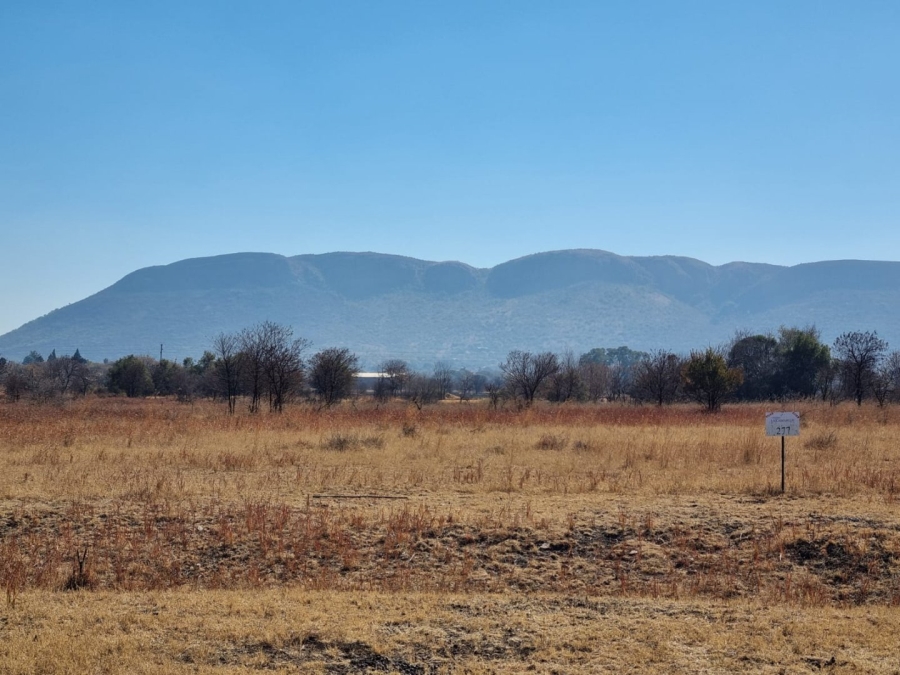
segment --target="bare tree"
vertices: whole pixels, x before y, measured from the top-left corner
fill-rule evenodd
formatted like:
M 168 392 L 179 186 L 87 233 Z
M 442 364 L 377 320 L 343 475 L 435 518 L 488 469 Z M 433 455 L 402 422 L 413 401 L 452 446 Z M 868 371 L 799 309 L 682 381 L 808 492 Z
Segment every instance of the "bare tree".
M 392 359 L 386 361 L 381 364 L 380 369 L 384 381 L 384 385 L 386 396 L 391 397 L 402 395 L 408 382 L 410 375 L 408 364 L 404 361 L 399 359 Z
M 675 401 L 681 387 L 681 372 L 683 364 L 683 360 L 673 353 L 665 350 L 655 350 L 636 364 L 632 390 L 634 397 L 641 401 L 652 401 L 660 406 Z
M 832 405 L 836 403 L 840 396 L 840 378 L 839 367 L 835 360 L 831 359 L 829 354 L 828 361 L 817 369 L 814 380 L 815 394 L 824 402 L 829 401 Z
M 464 368 L 458 375 L 456 382 L 456 387 L 460 397 L 460 402 L 465 401 L 471 398 L 480 396 L 488 383 L 488 379 L 483 373 L 474 373 Z
M 8 363 L 6 369 L 3 382 L 7 399 L 13 402 L 19 401 L 21 397 L 28 392 L 30 385 L 30 379 L 26 371 L 28 367 L 13 363 Z
M 301 338 L 293 338 L 293 330 L 289 327 L 265 321 L 262 325 L 265 343 L 263 368 L 266 378 L 270 411 L 281 412 L 287 399 L 303 385 L 304 365 L 303 355 L 310 345 L 308 340 Z
M 201 377 L 196 370 L 182 366 L 177 367 L 173 372 L 171 386 L 177 401 L 183 403 L 193 403 L 200 390 L 201 384 Z
M 582 360 L 579 364 L 580 377 L 582 381 L 587 398 L 591 401 L 596 402 L 609 396 L 611 373 L 611 367 L 607 364 L 589 360 Z
M 613 363 L 609 368 L 608 398 L 613 401 L 619 400 L 625 397 L 631 386 L 633 378 L 632 366 L 621 363 Z
M 242 373 L 246 388 L 250 396 L 250 402 L 249 409 L 251 413 L 259 412 L 261 402 L 265 387 L 266 332 L 262 324 L 242 330 L 238 338 L 240 349 L 240 358 L 242 366 Z
M 576 399 L 582 396 L 583 386 L 578 362 L 571 350 L 566 350 L 558 363 L 558 370 L 550 376 L 548 398 L 553 401 L 562 403 L 571 399 Z
M 505 395 L 506 388 L 503 381 L 492 380 L 485 383 L 485 392 L 487 393 L 490 404 L 492 408 L 498 408 Z
M 433 377 L 436 381 L 439 387 L 439 395 L 441 401 L 451 392 L 453 384 L 453 371 L 449 364 L 443 361 L 439 361 L 435 363 L 433 371 Z
M 267 395 L 270 411 L 280 412 L 288 398 L 302 385 L 304 370 L 303 354 L 310 344 L 307 340 L 300 338 L 294 339 L 292 328 L 269 321 L 265 321 L 242 331 L 239 338 L 242 370 L 251 397 L 250 412 L 258 412 L 263 395 Z
M 352 393 L 355 374 L 358 372 L 358 357 L 345 348 L 329 348 L 316 353 L 312 358 L 310 365 L 310 384 L 325 406 L 330 406 Z
M 484 392 L 489 380 L 487 376 L 481 373 L 475 373 L 473 380 L 473 394 L 476 398 Z
M 505 362 L 500 365 L 507 388 L 514 397 L 521 397 L 527 405 L 531 405 L 541 385 L 550 377 L 558 372 L 559 364 L 557 356 L 551 352 L 536 354 L 515 350 L 509 353 Z
M 876 332 L 847 332 L 835 339 L 834 346 L 848 392 L 860 406 L 863 399 L 873 386 L 873 381 L 881 360 L 887 348 L 887 342 L 879 338 Z
M 240 385 L 241 369 L 240 347 L 241 341 L 241 336 L 233 334 L 221 332 L 213 340 L 213 351 L 216 356 L 216 361 L 214 366 L 216 377 L 222 392 L 226 397 L 229 414 L 234 414 Z
M 891 382 L 891 400 L 895 401 L 900 400 L 900 351 L 893 351 L 888 356 L 883 367 L 887 375 Z
M 380 404 L 388 402 L 391 398 L 390 394 L 389 379 L 382 373 L 374 383 L 372 393 L 376 402 Z
M 406 390 L 406 396 L 420 411 L 423 406 L 438 402 L 441 398 L 442 384 L 437 377 L 417 373 L 413 373 L 408 380 Z
M 459 401 L 461 402 L 469 400 L 474 390 L 474 373 L 473 373 L 467 369 L 463 369 L 459 373 L 456 379 L 456 390 L 459 396 Z
M 47 361 L 45 368 L 56 390 L 61 394 L 66 394 L 74 383 L 75 383 L 77 372 L 85 366 L 68 355 L 64 355 Z
M 104 380 L 106 376 L 106 365 L 99 363 L 91 363 L 83 359 L 81 362 L 82 367 L 76 372 L 74 386 L 77 394 L 85 397 L 91 387 Z
M 894 351 L 886 357 L 877 369 L 873 381 L 873 392 L 881 407 L 888 401 L 895 400 L 900 392 L 900 351 Z

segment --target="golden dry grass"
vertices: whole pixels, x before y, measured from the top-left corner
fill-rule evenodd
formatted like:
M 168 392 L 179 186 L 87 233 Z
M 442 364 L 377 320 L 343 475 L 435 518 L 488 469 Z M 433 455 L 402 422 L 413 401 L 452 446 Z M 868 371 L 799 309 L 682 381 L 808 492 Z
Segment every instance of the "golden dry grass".
M 896 637 L 900 622 L 897 612 L 883 607 L 810 609 L 742 603 L 581 597 L 552 594 L 487 594 L 357 593 L 269 589 L 251 593 L 230 591 L 118 592 L 26 594 L 18 611 L 0 615 L 0 662 L 8 675 L 40 673 L 234 673 L 265 672 L 342 673 L 354 672 L 579 673 L 721 673 L 747 671 L 770 673 L 897 673 Z
M 0 672 L 242 672 L 257 669 L 320 672 L 483 672 L 628 670 L 635 672 L 802 672 L 841 664 L 848 672 L 900 672 L 883 633 L 896 635 L 900 588 L 900 518 L 898 512 L 900 410 L 802 404 L 803 436 L 788 440 L 788 494 L 780 495 L 780 444 L 763 433 L 764 406 L 735 406 L 713 416 L 686 405 L 663 408 L 605 405 L 541 406 L 521 411 L 454 403 L 424 409 L 349 404 L 326 411 L 299 406 L 280 415 L 226 416 L 222 406 L 206 402 L 188 406 L 165 400 L 88 399 L 56 407 L 0 404 L 0 578 L 8 598 L 0 623 Z

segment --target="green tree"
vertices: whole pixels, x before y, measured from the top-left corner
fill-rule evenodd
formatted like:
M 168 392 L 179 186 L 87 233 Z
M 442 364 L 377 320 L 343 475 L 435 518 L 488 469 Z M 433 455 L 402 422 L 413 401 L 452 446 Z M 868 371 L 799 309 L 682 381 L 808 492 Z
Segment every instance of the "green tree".
M 737 335 L 728 353 L 727 361 L 729 368 L 740 368 L 743 374 L 743 381 L 735 393 L 736 398 L 744 400 L 765 400 L 773 397 L 778 363 L 778 342 L 772 335 Z
M 163 359 L 156 363 L 151 370 L 151 377 L 155 393 L 160 396 L 168 396 L 176 393 L 176 389 L 179 381 L 179 372 L 181 369 L 176 362 Z
M 209 350 L 205 350 L 203 354 L 194 366 L 195 372 L 199 375 L 205 374 L 211 368 L 215 365 L 216 358 L 216 354 Z
M 707 408 L 711 413 L 719 410 L 723 401 L 742 383 L 743 377 L 740 368 L 729 368 L 723 355 L 711 347 L 702 352 L 692 351 L 689 358 L 682 371 L 682 377 L 685 392 Z
M 112 364 L 107 376 L 107 386 L 112 393 L 123 393 L 130 398 L 149 395 L 154 391 L 154 385 L 150 370 L 144 360 L 134 355 L 130 355 L 119 359 Z
M 828 368 L 831 361 L 831 354 L 828 346 L 820 343 L 818 330 L 813 326 L 802 329 L 794 327 L 789 328 L 781 327 L 779 331 L 777 350 L 777 365 L 773 390 L 776 395 L 786 397 L 814 397 L 820 387 L 822 371 Z

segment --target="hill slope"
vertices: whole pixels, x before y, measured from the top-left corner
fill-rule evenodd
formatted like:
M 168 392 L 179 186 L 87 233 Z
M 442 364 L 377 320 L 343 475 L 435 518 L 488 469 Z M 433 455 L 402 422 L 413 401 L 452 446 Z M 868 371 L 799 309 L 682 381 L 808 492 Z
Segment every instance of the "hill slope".
M 534 254 L 482 270 L 457 262 L 433 262 L 375 253 L 335 253 L 289 257 L 264 253 L 243 253 L 195 259 L 138 270 L 98 293 L 28 323 L 0 337 L 0 354 L 17 361 L 30 351 L 72 353 L 77 347 L 89 359 L 115 358 L 128 353 L 155 354 L 163 342 L 168 358 L 200 355 L 219 331 L 234 331 L 266 319 L 293 325 L 296 334 L 312 340 L 315 347 L 348 346 L 370 366 L 389 356 L 424 365 L 441 358 L 469 366 L 495 365 L 511 349 L 584 351 L 593 347 L 626 344 L 639 350 L 660 347 L 684 350 L 726 340 L 736 329 L 775 330 L 780 325 L 818 325 L 827 341 L 846 330 L 874 330 L 900 348 L 900 262 L 832 261 L 787 267 L 739 262 L 716 266 L 685 257 L 625 257 L 599 250 L 570 250 Z

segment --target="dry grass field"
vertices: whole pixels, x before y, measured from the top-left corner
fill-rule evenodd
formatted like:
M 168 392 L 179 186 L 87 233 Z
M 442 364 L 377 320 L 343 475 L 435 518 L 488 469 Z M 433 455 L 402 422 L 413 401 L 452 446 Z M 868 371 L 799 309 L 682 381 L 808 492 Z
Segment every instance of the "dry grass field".
M 804 403 L 786 406 L 802 412 L 802 436 L 787 440 L 787 494 L 780 494 L 780 444 L 764 435 L 764 406 L 733 406 L 714 416 L 690 406 L 568 405 L 494 410 L 485 405 L 449 403 L 426 408 L 351 402 L 328 411 L 296 405 L 280 415 L 226 415 L 222 405 L 161 400 L 87 399 L 54 406 L 0 404 L 0 579 L 6 596 L 0 612 L 0 673 L 471 672 L 839 672 L 900 674 L 900 409 Z

